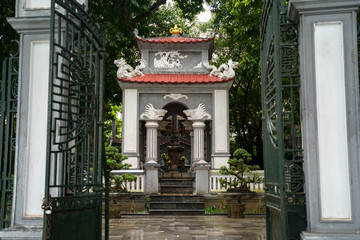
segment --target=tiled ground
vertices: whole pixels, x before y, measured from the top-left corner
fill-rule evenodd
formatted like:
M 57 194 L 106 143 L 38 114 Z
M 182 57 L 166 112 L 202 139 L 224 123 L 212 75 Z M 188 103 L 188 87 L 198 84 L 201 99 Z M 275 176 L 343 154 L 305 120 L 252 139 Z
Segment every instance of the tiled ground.
M 116 219 L 110 219 L 110 240 L 157 240 L 177 240 L 211 239 L 228 240 L 238 239 L 255 240 L 262 240 L 266 239 L 265 224 L 265 218 L 229 218 L 226 216 L 153 216 L 123 216 L 122 218 Z

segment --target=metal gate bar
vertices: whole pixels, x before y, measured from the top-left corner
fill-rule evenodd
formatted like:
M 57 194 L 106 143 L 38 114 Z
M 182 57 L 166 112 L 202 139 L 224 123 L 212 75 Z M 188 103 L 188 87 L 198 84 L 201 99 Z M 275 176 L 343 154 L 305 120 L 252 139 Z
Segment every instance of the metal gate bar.
M 1 99 L 0 106 L 0 177 L 0 210 L 1 208 L 0 217 L 0 229 L 11 227 L 12 200 L 13 196 L 14 166 L 15 150 L 16 132 L 16 128 L 18 85 L 18 68 L 19 56 L 17 51 L 17 53 L 4 60 L 2 67 L 2 77 L 0 85 L 0 95 Z
M 103 183 L 104 162 L 102 154 L 104 145 L 103 138 L 103 91 L 104 37 L 95 22 L 91 20 L 83 5 L 74 0 L 53 0 L 51 8 L 50 61 L 50 75 L 47 156 L 45 196 L 44 209 L 44 239 L 101 239 L 102 219 Z
M 301 231 L 306 229 L 306 216 L 304 186 L 304 178 L 302 166 L 303 162 L 301 139 L 299 90 L 300 86 L 298 44 L 298 27 L 287 19 L 287 0 L 266 0 L 264 3 L 263 16 L 261 28 L 261 57 L 263 116 L 264 156 L 265 178 L 265 190 L 267 221 L 267 239 L 271 240 L 286 239 L 299 239 Z

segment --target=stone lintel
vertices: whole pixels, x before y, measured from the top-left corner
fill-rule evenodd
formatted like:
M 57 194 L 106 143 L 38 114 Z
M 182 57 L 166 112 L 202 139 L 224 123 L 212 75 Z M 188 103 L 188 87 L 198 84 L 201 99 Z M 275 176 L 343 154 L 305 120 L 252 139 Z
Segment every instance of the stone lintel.
M 38 17 L 34 18 L 24 17 L 11 17 L 7 18 L 7 20 L 12 27 L 19 33 L 21 34 L 32 33 L 36 32 L 37 33 L 50 33 L 50 16 L 46 16 L 48 17 Z
M 360 4 L 360 0 L 340 0 L 342 1 L 334 0 L 321 1 L 317 0 L 290 0 L 288 7 L 288 17 L 296 23 L 299 23 L 299 15 L 307 15 L 332 14 L 344 12 L 355 11 L 359 9 Z

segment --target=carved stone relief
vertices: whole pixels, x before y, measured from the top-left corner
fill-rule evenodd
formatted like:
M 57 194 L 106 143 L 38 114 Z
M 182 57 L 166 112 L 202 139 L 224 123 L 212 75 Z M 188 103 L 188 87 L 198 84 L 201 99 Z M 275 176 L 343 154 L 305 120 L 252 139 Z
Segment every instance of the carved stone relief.
M 138 66 L 134 69 L 128 64 L 126 63 L 125 59 L 121 58 L 122 59 L 115 60 L 114 63 L 118 68 L 117 75 L 117 77 L 123 79 L 127 79 L 131 78 L 135 76 L 144 76 L 144 74 L 140 71 L 144 69 L 145 69 L 147 65 L 147 61 L 145 59 L 141 59 L 140 61 L 140 65 Z
M 184 59 L 188 57 L 187 55 L 180 55 L 182 54 L 178 51 L 168 51 L 164 52 L 159 52 L 155 53 L 154 63 L 154 67 L 157 68 L 182 68 L 182 66 L 180 60 L 180 59 Z M 160 57 L 160 59 L 157 58 Z
M 155 109 L 153 105 L 150 103 L 148 103 L 145 109 L 145 112 L 140 115 L 140 118 L 143 119 L 146 117 L 150 120 L 162 120 L 163 116 L 167 113 L 167 110 L 161 109 Z
M 197 108 L 193 109 L 184 110 L 183 112 L 185 113 L 188 118 L 188 120 L 202 120 L 203 118 L 207 118 L 209 120 L 211 119 L 211 115 L 206 112 L 205 105 L 202 103 L 200 103 Z
M 209 76 L 216 76 L 220 78 L 221 79 L 227 79 L 235 77 L 235 73 L 234 68 L 237 68 L 238 66 L 238 62 L 234 62 L 230 59 L 228 62 L 223 64 L 218 68 L 215 66 L 211 65 L 206 61 L 203 62 L 203 65 L 209 70 L 211 70 Z
M 165 98 L 163 99 L 170 98 L 174 100 L 178 100 L 182 98 L 188 99 L 188 96 L 186 95 L 184 95 L 180 93 L 180 94 L 171 93 L 167 95 L 166 95 L 162 98 Z

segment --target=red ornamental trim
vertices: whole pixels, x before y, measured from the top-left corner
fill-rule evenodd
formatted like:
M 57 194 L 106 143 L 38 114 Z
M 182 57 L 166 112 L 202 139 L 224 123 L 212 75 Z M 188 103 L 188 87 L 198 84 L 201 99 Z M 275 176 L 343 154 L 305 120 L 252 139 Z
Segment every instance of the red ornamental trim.
M 204 74 L 147 74 L 143 76 L 136 76 L 129 79 L 120 79 L 118 78 L 116 79 L 122 82 L 138 83 L 165 84 L 203 84 L 220 83 L 224 83 L 232 80 L 236 78 L 226 79 L 220 79 L 219 77 L 206 75 Z
M 196 38 L 178 37 L 170 37 L 168 38 L 152 38 L 148 39 L 142 38 L 137 38 L 138 41 L 152 43 L 199 43 L 213 41 L 215 37 L 209 38 Z

